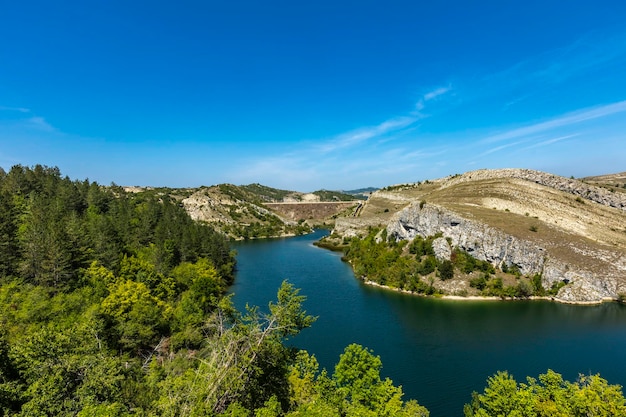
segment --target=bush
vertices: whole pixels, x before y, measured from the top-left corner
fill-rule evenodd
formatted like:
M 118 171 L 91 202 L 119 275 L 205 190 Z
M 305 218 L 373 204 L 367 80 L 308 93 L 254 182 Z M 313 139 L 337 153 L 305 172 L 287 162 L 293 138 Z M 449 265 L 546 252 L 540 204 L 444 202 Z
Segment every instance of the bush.
M 448 260 L 443 260 L 445 261 L 440 262 L 438 266 L 438 270 L 440 275 L 440 279 L 442 280 L 446 280 L 451 279 L 454 277 L 454 268 L 452 262 Z
M 529 280 L 525 278 L 521 278 L 516 288 L 516 296 L 525 298 L 529 297 L 533 295 L 533 286 Z
M 475 288 L 481 291 L 485 289 L 487 285 L 488 277 L 488 275 L 484 274 L 483 273 L 480 277 L 472 278 L 469 283 L 470 287 Z

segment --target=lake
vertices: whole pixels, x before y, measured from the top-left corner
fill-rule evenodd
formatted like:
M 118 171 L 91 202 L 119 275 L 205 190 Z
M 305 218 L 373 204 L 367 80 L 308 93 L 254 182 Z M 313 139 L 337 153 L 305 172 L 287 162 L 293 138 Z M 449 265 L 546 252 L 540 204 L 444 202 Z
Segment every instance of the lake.
M 626 306 L 611 303 L 595 306 L 574 306 L 545 301 L 453 301 L 412 296 L 365 285 L 355 277 L 349 265 L 341 261 L 341 254 L 312 246 L 327 232 L 318 230 L 313 234 L 292 238 L 250 241 L 236 243 L 238 270 L 232 290 L 235 304 L 241 311 L 248 304 L 261 306 L 267 312 L 267 302 L 276 299 L 276 291 L 285 278 L 307 295 L 306 312 L 319 317 L 315 324 L 288 342 L 313 353 L 330 374 L 345 346 L 355 342 L 371 349 L 383 360 L 382 376 L 391 378 L 395 385 L 402 385 L 406 399 L 413 398 L 430 410 L 432 417 L 462 416 L 463 404 L 470 402 L 472 391 L 483 391 L 487 378 L 499 370 L 508 370 L 521 383 L 528 376 L 536 377 L 548 369 L 561 373 L 565 379 L 573 380 L 580 374 L 600 374 L 612 384 L 626 385 Z

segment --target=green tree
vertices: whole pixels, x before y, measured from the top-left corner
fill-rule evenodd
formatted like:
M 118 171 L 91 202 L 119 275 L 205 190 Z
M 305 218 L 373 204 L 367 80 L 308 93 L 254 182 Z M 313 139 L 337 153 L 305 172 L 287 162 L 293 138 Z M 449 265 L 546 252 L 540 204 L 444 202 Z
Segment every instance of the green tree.
M 17 271 L 19 245 L 17 239 L 17 230 L 18 224 L 17 209 L 14 204 L 12 196 L 7 192 L 0 190 L 0 277 L 4 277 L 14 275 Z
M 65 232 L 63 220 L 52 205 L 43 196 L 31 194 L 26 212 L 23 217 L 18 231 L 22 255 L 22 261 L 20 267 L 21 276 L 36 284 L 62 289 L 67 286 L 69 278 L 74 275 L 71 269 L 71 252 Z
M 157 384 L 160 394 L 157 409 L 160 415 L 200 415 L 226 412 L 231 404 L 238 403 L 249 411 L 261 408 L 274 396 L 281 404 L 282 410 L 289 406 L 289 387 L 288 382 L 290 351 L 282 342 L 312 324 L 315 318 L 306 314 L 301 305 L 305 299 L 290 283 L 284 282 L 278 290 L 277 303 L 269 303 L 270 314 L 261 314 L 257 308 L 249 309 L 245 317 L 235 311 L 228 297 L 223 299 L 211 315 L 205 329 L 207 336 L 204 347 L 198 354 L 194 367 L 185 370 L 177 375 L 169 375 Z
M 123 385 L 128 377 L 122 358 L 110 355 L 93 336 L 90 328 L 81 323 L 74 328 L 62 328 L 55 324 L 43 326 L 37 331 L 15 344 L 10 354 L 17 365 L 21 377 L 25 382 L 25 388 L 21 394 L 22 402 L 20 416 L 40 415 L 69 416 L 74 415 L 86 406 L 96 406 L 124 402 L 123 393 Z
M 598 417 L 621 416 L 626 415 L 626 401 L 619 385 L 610 385 L 598 375 L 585 376 L 581 375 L 577 381 L 573 383 L 563 380 L 562 376 L 549 369 L 546 374 L 541 374 L 538 381 L 533 378 L 527 378 L 527 383 L 518 384 L 514 378 L 506 372 L 499 372 L 488 379 L 488 385 L 482 394 L 474 393 L 470 404 L 465 404 L 464 411 L 466 417 L 528 416 L 547 417 L 586 417 L 591 416 Z
M 336 366 L 333 378 L 336 382 L 338 392 L 344 399 L 343 408 L 347 415 L 361 416 L 365 415 L 380 416 L 400 416 L 410 412 L 417 416 L 428 416 L 428 411 L 415 402 L 407 403 L 406 408 L 401 398 L 403 394 L 402 389 L 393 385 L 389 378 L 381 379 L 380 372 L 382 365 L 380 358 L 367 349 L 357 344 L 351 344 L 345 349 Z
M 440 279 L 442 280 L 446 280 L 450 279 L 454 277 L 454 267 L 452 262 L 448 260 L 442 260 L 438 265 L 438 270 L 440 275 Z
M 139 352 L 156 346 L 160 338 L 167 334 L 168 330 L 167 318 L 171 313 L 171 307 L 152 295 L 145 284 L 129 280 L 110 285 L 108 296 L 101 302 L 101 310 L 104 318 L 110 325 L 110 332 L 109 340 L 112 345 L 117 345 L 129 352 Z

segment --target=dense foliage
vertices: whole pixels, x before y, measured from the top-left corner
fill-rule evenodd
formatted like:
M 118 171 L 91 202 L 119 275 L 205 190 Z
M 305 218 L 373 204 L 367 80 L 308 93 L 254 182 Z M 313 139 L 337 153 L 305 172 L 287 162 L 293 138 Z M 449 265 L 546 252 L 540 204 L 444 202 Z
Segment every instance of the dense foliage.
M 496 268 L 489 262 L 476 259 L 468 253 L 456 248 L 452 252 L 449 260 L 438 260 L 433 249 L 433 241 L 441 236 L 440 234 L 424 238 L 418 235 L 411 241 L 388 239 L 385 229 L 371 228 L 364 238 L 352 238 L 344 249 L 345 255 L 344 259 L 351 263 L 356 275 L 378 284 L 420 294 L 433 295 L 441 292 L 434 283 L 438 281 L 446 281 L 460 275 L 468 279 L 470 287 L 475 288 L 478 294 L 486 296 L 511 297 L 522 297 L 555 295 L 564 283 L 558 283 L 548 290 L 543 288 L 540 274 L 528 277 L 522 276 L 516 265 L 507 266 L 503 264 L 498 276 Z M 507 276 L 515 285 L 505 285 L 502 276 Z
M 74 181 L 62 176 L 57 168 L 15 166 L 7 173 L 0 170 L 0 374 L 0 416 L 100 416 L 311 415 L 312 410 L 325 409 L 329 415 L 361 415 L 362 410 L 377 414 L 382 406 L 390 416 L 411 409 L 426 411 L 413 402 L 402 403 L 400 389 L 379 378 L 380 360 L 358 346 L 346 352 L 361 352 L 353 359 L 339 359 L 342 364 L 332 377 L 310 365 L 316 360 L 282 343 L 315 320 L 301 309 L 303 298 L 288 282 L 283 284 L 266 314 L 253 307 L 243 314 L 235 310 L 224 293 L 233 278 L 234 258 L 224 237 L 205 225 L 193 222 L 173 198 L 157 190 L 131 194 L 116 186 L 106 187 L 87 181 Z M 366 402 L 358 390 L 348 390 L 348 373 L 363 391 L 376 390 Z M 308 381 L 299 370 L 305 361 Z
M 224 224 L 220 225 L 222 230 L 229 235 L 246 240 L 251 239 L 276 237 L 286 235 L 293 235 L 297 236 L 312 232 L 312 228 L 303 221 L 296 224 L 287 224 L 276 215 L 270 212 L 262 213 L 255 210 L 246 211 L 257 220 L 247 223 L 240 222 L 240 216 L 235 210 L 229 213 L 232 219 L 238 221 L 239 223 Z
M 61 292 L 84 286 L 82 271 L 94 261 L 116 274 L 120 273 L 125 259 L 139 268 L 140 263 L 152 265 L 152 271 L 143 271 L 143 280 L 154 279 L 153 274 L 167 274 L 180 262 L 196 262 L 202 258 L 208 258 L 224 279 L 230 281 L 233 275 L 233 258 L 227 242 L 210 228 L 193 222 L 182 208 L 168 196 L 150 193 L 128 194 L 120 187 L 103 187 L 94 182 L 84 181 L 71 181 L 68 177 L 63 178 L 57 168 L 15 166 L 9 172 L 0 174 L 0 231 L 1 235 L 0 256 L 0 272 L 3 277 L 19 277 L 27 283 L 44 286 Z
M 472 402 L 466 405 L 464 411 L 466 417 L 517 416 L 542 417 L 613 417 L 626 415 L 626 401 L 619 385 L 609 385 L 607 381 L 598 375 L 581 375 L 577 381 L 573 382 L 565 381 L 561 375 L 549 369 L 546 374 L 540 375 L 538 380 L 528 377 L 526 383 L 518 383 L 508 372 L 499 372 L 488 379 L 488 385 L 483 394 L 474 393 Z
M 285 281 L 265 313 L 255 307 L 241 313 L 234 309 L 225 291 L 233 278 L 234 258 L 225 239 L 207 226 L 193 222 L 176 201 L 160 191 L 127 194 L 122 188 L 63 178 L 57 168 L 15 166 L 7 174 L 0 169 L 0 416 L 291 416 L 403 416 L 428 417 L 428 411 L 413 400 L 404 402 L 402 389 L 380 375 L 381 359 L 357 344 L 348 345 L 331 374 L 320 368 L 314 356 L 287 346 L 284 342 L 315 321 L 301 308 L 305 297 Z M 599 377 L 586 377 L 572 385 L 549 375 L 549 379 L 517 385 L 504 373 L 491 378 L 484 394 L 476 394 L 465 412 L 469 416 L 497 416 L 505 409 L 512 415 L 605 415 L 623 415 L 624 400 L 619 387 L 611 386 Z M 423 272 L 440 266 L 425 265 L 433 252 L 428 240 L 413 242 L 408 249 Z M 386 243 L 385 251 L 372 239 L 365 243 L 373 252 L 374 265 L 385 257 L 400 259 L 401 243 Z M 543 412 L 516 414 L 519 407 Z M 562 412 L 549 414 L 540 410 Z
M 363 277 L 379 284 L 421 293 L 431 294 L 435 292 L 432 279 L 427 282 L 424 277 L 431 275 L 439 267 L 432 248 L 432 239 L 425 240 L 416 238 L 407 250 L 407 241 L 388 240 L 384 230 L 371 229 L 368 235 L 364 239 L 353 238 L 345 252 L 345 259 L 351 263 L 357 276 Z

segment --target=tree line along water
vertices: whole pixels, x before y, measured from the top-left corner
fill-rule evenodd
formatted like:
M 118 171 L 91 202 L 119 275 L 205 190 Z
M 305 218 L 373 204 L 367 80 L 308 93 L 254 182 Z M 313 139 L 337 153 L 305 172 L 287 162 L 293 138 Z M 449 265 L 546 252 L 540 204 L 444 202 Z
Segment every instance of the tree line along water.
M 312 245 L 327 232 L 317 230 L 314 234 L 292 238 L 235 243 L 238 264 L 235 282 L 231 288 L 236 306 L 241 310 L 246 304 L 262 306 L 274 298 L 276 289 L 284 279 L 288 279 L 308 297 L 304 305 L 308 313 L 319 317 L 316 322 L 290 342 L 316 356 L 321 365 L 331 371 L 344 348 L 354 342 L 372 349 L 383 361 L 382 373 L 404 388 L 405 398 L 414 398 L 429 409 L 432 416 L 459 416 L 463 414 L 463 405 L 470 402 L 472 392 L 484 390 L 486 378 L 501 370 L 506 370 L 521 381 L 551 369 L 574 381 L 580 374 L 589 375 L 599 373 L 612 384 L 626 385 L 626 362 L 621 358 L 626 347 L 626 307 L 615 302 L 594 306 L 574 306 L 545 301 L 456 301 L 412 296 L 365 285 L 355 277 L 349 265 L 341 261 L 341 255 Z

